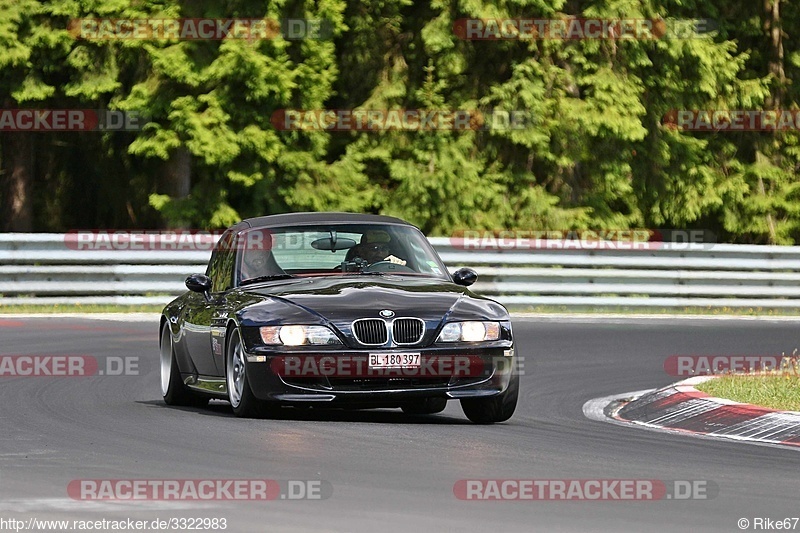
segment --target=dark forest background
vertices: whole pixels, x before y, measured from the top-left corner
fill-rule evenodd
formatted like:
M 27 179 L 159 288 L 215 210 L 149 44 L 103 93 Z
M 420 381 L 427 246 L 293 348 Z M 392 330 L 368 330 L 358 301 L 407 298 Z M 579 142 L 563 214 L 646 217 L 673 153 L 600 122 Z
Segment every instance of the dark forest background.
M 800 240 L 799 132 L 687 132 L 666 125 L 663 118 L 675 109 L 798 109 L 800 2 L 773 0 L 525 0 L 490 2 L 471 0 L 258 1 L 254 0 L 0 0 L 0 98 L 3 108 L 136 110 L 150 118 L 144 130 L 135 132 L 0 132 L 0 229 L 6 231 L 63 231 L 76 228 L 221 228 L 248 216 L 302 210 L 337 210 L 390 214 L 406 218 L 434 236 L 462 229 L 703 228 L 730 242 L 793 244 Z M 349 132 L 277 131 L 269 121 L 274 111 L 282 109 L 525 109 L 538 119 L 523 130 Z M 87 17 L 124 18 L 217 17 L 326 19 L 331 38 L 298 40 L 84 40 L 69 31 L 70 20 Z M 555 18 L 566 17 L 665 19 L 668 26 L 684 19 L 713 19 L 716 31 L 687 37 L 640 40 L 528 40 L 464 41 L 453 34 L 454 21 L 464 18 Z

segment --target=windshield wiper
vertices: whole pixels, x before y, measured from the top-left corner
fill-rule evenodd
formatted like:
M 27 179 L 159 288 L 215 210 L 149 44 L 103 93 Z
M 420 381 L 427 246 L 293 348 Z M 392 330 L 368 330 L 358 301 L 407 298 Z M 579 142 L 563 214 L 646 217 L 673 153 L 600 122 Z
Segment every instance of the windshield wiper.
M 269 281 L 285 279 L 294 278 L 295 276 L 288 274 L 277 274 L 273 275 L 264 275 L 252 278 L 247 279 L 240 282 L 240 286 L 255 283 Z

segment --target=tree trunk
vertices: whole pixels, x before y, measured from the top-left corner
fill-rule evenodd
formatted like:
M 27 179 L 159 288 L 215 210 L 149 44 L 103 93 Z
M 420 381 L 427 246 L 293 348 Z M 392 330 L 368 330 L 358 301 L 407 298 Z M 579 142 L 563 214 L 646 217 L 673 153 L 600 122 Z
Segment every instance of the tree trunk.
M 169 159 L 165 162 L 162 168 L 161 181 L 162 191 L 173 199 L 178 199 L 187 197 L 190 193 L 191 189 L 191 154 L 185 147 L 181 146 L 171 154 Z M 185 223 L 176 223 L 181 228 L 185 228 L 189 226 Z
M 164 189 L 166 194 L 173 198 L 183 198 L 189 195 L 191 186 L 191 154 L 185 147 L 181 147 L 172 153 L 169 159 L 165 162 L 163 176 L 162 174 Z
M 764 26 L 768 34 L 770 43 L 771 51 L 769 65 L 769 73 L 775 78 L 776 89 L 773 91 L 769 105 L 773 109 L 780 110 L 782 105 L 785 89 L 786 81 L 784 63 L 785 63 L 782 26 L 780 12 L 780 6 L 781 0 L 764 0 L 765 19 Z
M 34 134 L 27 132 L 9 132 L 2 135 L 2 157 L 0 169 L 0 194 L 2 194 L 2 231 L 27 232 L 33 231 L 32 186 L 34 167 Z
M 780 13 L 780 6 L 781 0 L 764 0 L 764 29 L 768 35 L 770 50 L 768 69 L 773 78 L 772 82 L 773 90 L 766 103 L 767 108 L 780 112 L 783 104 L 786 82 L 784 64 L 784 50 L 782 38 L 782 27 Z M 769 244 L 777 244 L 777 237 L 776 226 L 773 213 L 766 213 Z M 768 196 L 768 192 L 765 187 L 763 177 L 759 175 L 758 180 L 759 193 L 764 196 Z M 773 164 L 780 166 L 780 160 L 773 160 Z M 776 130 L 772 135 L 780 135 Z

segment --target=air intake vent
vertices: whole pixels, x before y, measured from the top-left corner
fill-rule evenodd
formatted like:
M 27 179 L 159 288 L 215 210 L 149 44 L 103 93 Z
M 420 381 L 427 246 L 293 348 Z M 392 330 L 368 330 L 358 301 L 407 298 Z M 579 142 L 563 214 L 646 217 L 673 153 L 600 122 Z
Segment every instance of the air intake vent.
M 425 331 L 425 323 L 421 319 L 415 318 L 397 318 L 393 324 L 393 339 L 397 345 L 406 345 L 415 344 L 421 341 Z
M 358 342 L 364 345 L 379 346 L 385 345 L 388 341 L 388 333 L 386 323 L 381 319 L 360 319 L 353 322 L 352 328 L 354 336 Z

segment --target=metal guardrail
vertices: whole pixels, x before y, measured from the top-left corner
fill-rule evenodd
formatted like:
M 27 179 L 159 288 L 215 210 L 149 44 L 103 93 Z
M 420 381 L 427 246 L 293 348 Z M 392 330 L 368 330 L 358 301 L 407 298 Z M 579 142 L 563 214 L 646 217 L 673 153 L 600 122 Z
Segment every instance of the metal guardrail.
M 464 266 L 475 268 L 480 276 L 473 290 L 513 307 L 547 306 L 584 307 L 602 306 L 657 307 L 735 307 L 800 308 L 800 247 L 762 246 L 720 244 L 702 246 L 665 243 L 661 249 L 552 249 L 464 250 L 446 238 L 430 238 L 431 242 L 451 270 Z M 183 281 L 188 274 L 204 271 L 211 251 L 108 251 L 78 250 L 68 246 L 65 234 L 0 234 L 0 305 L 35 304 L 163 304 L 186 290 Z

